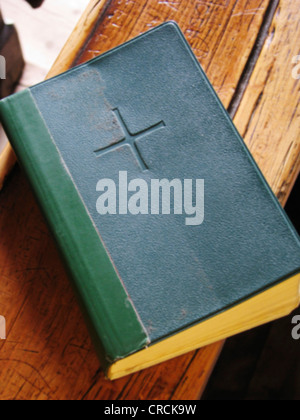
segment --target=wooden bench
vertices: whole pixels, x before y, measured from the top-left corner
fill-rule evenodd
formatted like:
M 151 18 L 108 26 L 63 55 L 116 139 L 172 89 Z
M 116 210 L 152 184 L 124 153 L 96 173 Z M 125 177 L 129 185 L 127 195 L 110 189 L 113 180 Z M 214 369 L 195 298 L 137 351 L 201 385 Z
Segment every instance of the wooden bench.
M 180 25 L 223 102 L 232 115 L 237 126 L 274 191 L 284 206 L 299 172 L 300 139 L 299 134 L 299 82 L 295 76 L 295 63 L 292 58 L 297 55 L 300 30 L 298 23 L 299 2 L 294 0 L 168 0 L 161 1 L 140 0 L 92 0 L 51 71 L 49 77 L 96 56 L 167 20 L 176 20 Z M 218 343 L 114 382 L 105 381 L 76 301 L 55 246 L 23 174 L 17 168 L 0 196 L 0 314 L 7 318 L 7 341 L 0 341 L 0 399 L 200 399 L 224 343 Z M 7 158 L 14 160 L 11 151 L 7 148 Z

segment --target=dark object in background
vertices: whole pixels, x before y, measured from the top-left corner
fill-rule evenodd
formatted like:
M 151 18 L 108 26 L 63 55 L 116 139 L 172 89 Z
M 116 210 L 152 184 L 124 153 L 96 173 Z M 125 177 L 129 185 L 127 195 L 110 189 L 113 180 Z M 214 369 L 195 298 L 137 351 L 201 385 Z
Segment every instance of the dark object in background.
M 300 236 L 300 203 L 299 199 L 300 193 L 300 175 L 297 180 L 293 190 L 285 208 L 286 211 L 298 233 Z
M 13 24 L 8 24 L 10 25 L 5 24 L 2 18 L 1 11 L 0 14 L 0 55 L 2 56 L 1 63 L 2 68 L 1 68 L 0 91 L 0 98 L 6 97 L 12 93 L 22 74 L 23 69 L 25 65 L 17 32 Z
M 26 0 L 33 8 L 37 8 L 40 7 L 44 0 Z

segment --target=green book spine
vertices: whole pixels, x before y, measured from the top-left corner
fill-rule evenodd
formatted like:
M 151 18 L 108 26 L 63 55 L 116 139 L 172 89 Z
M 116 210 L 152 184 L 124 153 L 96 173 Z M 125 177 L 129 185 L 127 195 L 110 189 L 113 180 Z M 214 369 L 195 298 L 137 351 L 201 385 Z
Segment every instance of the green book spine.
M 87 320 L 95 345 L 103 364 L 107 367 L 113 362 L 145 347 L 149 341 L 148 337 L 135 309 L 132 302 L 128 296 L 100 237 L 94 225 L 63 161 L 51 137 L 50 133 L 29 89 L 2 101 L 0 105 L 0 118 L 21 163 L 28 177 L 43 212 L 54 235 L 72 279 L 74 288 Z

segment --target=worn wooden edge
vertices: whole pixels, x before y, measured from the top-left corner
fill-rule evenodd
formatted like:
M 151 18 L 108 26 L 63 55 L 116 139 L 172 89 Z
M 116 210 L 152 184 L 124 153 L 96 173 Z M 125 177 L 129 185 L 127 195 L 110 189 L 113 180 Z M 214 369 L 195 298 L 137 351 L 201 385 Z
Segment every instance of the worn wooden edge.
M 300 144 L 296 121 L 298 105 L 296 83 L 300 82 L 292 78 L 292 58 L 297 52 L 297 37 L 299 33 L 299 27 L 295 12 L 298 6 L 291 0 L 276 0 L 272 6 L 271 11 L 273 17 L 268 26 L 268 30 L 265 34 L 265 40 L 260 49 L 260 53 L 248 79 L 248 83 L 235 114 L 234 121 L 249 149 L 281 205 L 284 208 L 300 173 Z M 292 108 L 288 120 L 285 110 L 285 106 Z M 287 102 L 282 102 L 281 91 L 289 98 Z M 254 133 L 263 133 L 263 136 L 255 136 Z M 278 161 L 277 157 L 282 155 L 282 160 Z M 281 147 L 283 143 L 287 143 L 287 147 Z M 280 91 L 278 83 L 284 88 Z M 282 142 L 283 137 L 289 139 Z M 272 141 L 268 140 L 272 135 Z
M 0 156 L 0 190 L 2 189 L 6 178 L 14 166 L 16 162 L 16 156 L 14 152 L 9 143 L 5 146 L 5 147 L 3 151 Z
M 48 74 L 47 74 L 46 79 L 56 76 L 66 71 L 70 68 L 80 52 L 86 43 L 88 38 L 98 19 L 100 19 L 102 14 L 105 10 L 107 4 L 107 0 L 92 0 L 89 4 L 78 22 Z M 8 143 L 3 151 L 0 155 L 0 190 L 2 189 L 6 178 L 13 168 L 17 160 L 16 156 L 9 143 Z

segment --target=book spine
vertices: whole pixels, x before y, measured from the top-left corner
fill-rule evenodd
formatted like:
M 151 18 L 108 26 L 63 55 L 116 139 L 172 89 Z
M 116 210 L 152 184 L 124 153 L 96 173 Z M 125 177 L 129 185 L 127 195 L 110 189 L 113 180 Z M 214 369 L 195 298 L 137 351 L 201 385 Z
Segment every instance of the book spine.
M 25 171 L 71 275 L 73 285 L 78 297 L 87 320 L 94 343 L 101 359 L 108 367 L 112 362 L 125 357 L 143 348 L 149 343 L 149 339 L 136 311 L 116 271 L 99 233 L 97 232 L 77 189 L 42 117 L 29 88 L 0 102 L 0 117 L 5 130 L 21 165 Z

